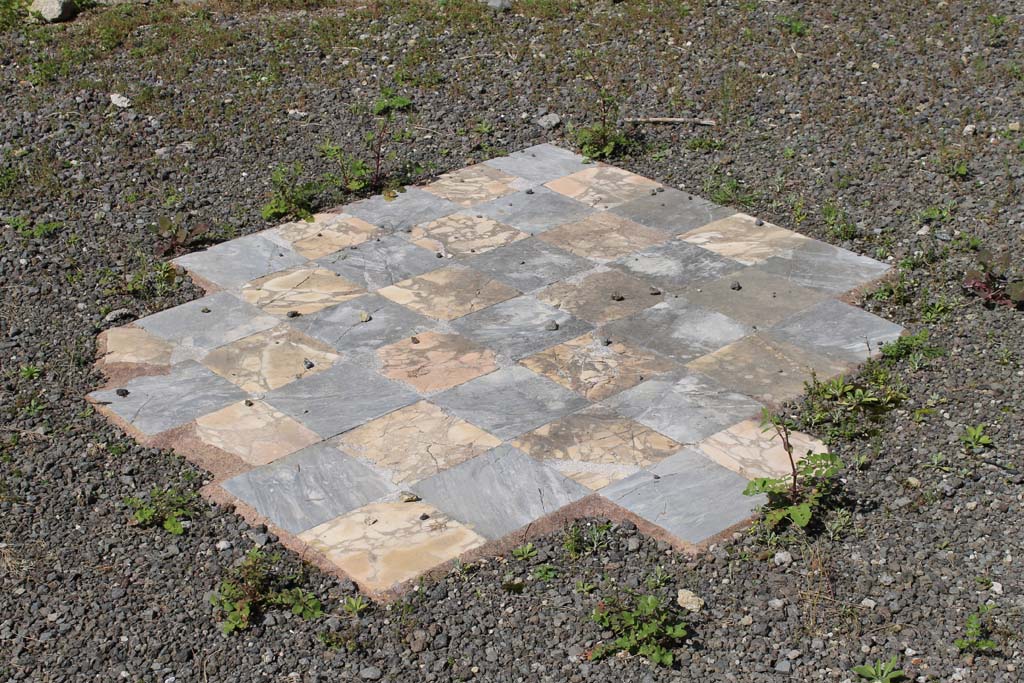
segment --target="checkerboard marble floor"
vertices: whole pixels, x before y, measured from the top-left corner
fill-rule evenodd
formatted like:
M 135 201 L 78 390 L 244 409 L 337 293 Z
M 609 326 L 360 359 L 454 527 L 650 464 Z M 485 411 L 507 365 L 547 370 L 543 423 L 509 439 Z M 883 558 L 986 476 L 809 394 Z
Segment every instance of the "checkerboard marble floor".
M 213 473 L 210 496 L 230 502 L 318 562 L 351 578 L 370 594 L 386 593 L 453 559 L 516 539 L 539 520 L 597 511 L 635 521 L 684 548 L 695 548 L 749 518 L 761 501 L 741 495 L 748 478 L 785 473 L 786 453 L 758 427 L 761 410 L 799 396 L 812 372 L 823 378 L 847 372 L 901 333 L 900 327 L 843 302 L 843 296 L 883 276 L 888 266 L 551 145 L 541 145 L 440 176 L 430 185 L 408 188 L 391 199 L 375 197 L 177 258 L 175 262 L 208 291 L 205 297 L 103 333 L 99 363 L 111 381 L 90 397 L 108 416 L 144 442 L 174 448 Z M 797 434 L 798 451 L 821 450 L 824 445 Z

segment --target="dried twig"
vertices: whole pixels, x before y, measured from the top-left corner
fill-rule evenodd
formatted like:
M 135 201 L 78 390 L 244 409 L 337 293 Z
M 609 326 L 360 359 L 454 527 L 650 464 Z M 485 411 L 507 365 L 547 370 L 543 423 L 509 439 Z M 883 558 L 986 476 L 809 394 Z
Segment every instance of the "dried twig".
M 625 119 L 625 123 L 640 124 L 644 123 L 659 124 L 689 124 L 705 126 L 717 126 L 715 119 L 709 119 L 689 117 L 650 117 L 648 118 L 633 118 Z

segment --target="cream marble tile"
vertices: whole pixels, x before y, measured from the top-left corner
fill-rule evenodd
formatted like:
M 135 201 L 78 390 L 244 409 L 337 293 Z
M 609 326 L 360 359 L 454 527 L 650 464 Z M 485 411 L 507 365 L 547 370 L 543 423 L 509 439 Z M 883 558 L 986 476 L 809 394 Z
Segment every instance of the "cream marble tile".
M 414 244 L 441 254 L 459 257 L 483 253 L 528 237 L 528 235 L 493 219 L 468 213 L 458 213 L 441 218 L 429 223 L 416 226 L 411 230 L 410 237 Z
M 540 234 L 537 238 L 552 245 L 581 256 L 600 261 L 613 260 L 666 241 L 670 236 L 661 231 L 638 224 L 611 213 L 597 212 L 579 221 L 562 225 Z
M 419 392 L 426 393 L 447 389 L 497 369 L 494 352 L 479 346 L 460 335 L 425 332 L 381 348 L 376 353 L 382 364 L 380 372 L 384 376 L 407 383 Z
M 441 320 L 452 320 L 511 298 L 520 293 L 516 290 L 473 270 L 457 267 L 447 267 L 380 289 L 378 294 L 422 314 Z
M 516 178 L 497 169 L 483 164 L 479 164 L 444 174 L 435 182 L 423 187 L 424 190 L 444 199 L 466 207 L 492 200 L 514 192 L 515 188 L 512 184 Z
M 323 214 L 315 214 L 313 222 L 300 221 L 286 224 L 274 229 L 277 235 L 289 243 L 294 251 L 309 259 L 317 259 L 346 248 L 361 244 L 381 233 L 378 227 L 359 218 L 342 214 Z
M 126 327 L 109 328 L 105 335 L 105 352 L 101 360 L 106 364 L 120 363 L 157 366 L 170 365 L 173 348 L 173 344 L 159 338 L 140 328 Z
M 595 164 L 594 166 L 570 175 L 546 183 L 546 187 L 588 205 L 604 210 L 610 209 L 650 193 L 660 187 L 660 183 L 621 169 L 603 164 Z
M 732 216 L 715 221 L 685 233 L 679 238 L 747 265 L 754 265 L 774 256 L 791 257 L 794 249 L 811 242 L 809 238 L 766 222 L 758 225 L 755 217 L 746 214 L 738 213 Z
M 242 287 L 241 296 L 248 302 L 271 314 L 278 315 L 285 315 L 292 311 L 302 314 L 310 314 L 357 297 L 366 291 L 333 271 L 321 268 L 303 268 L 274 274 L 252 281 Z
M 773 429 L 765 432 L 758 420 L 746 420 L 704 439 L 698 445 L 699 450 L 720 465 L 735 472 L 748 479 L 789 476 L 791 472 L 789 458 L 780 438 Z M 821 441 L 801 432 L 794 431 L 789 435 L 795 459 L 799 461 L 809 453 L 827 453 L 827 446 Z
M 256 466 L 263 465 L 320 441 L 320 437 L 300 423 L 261 401 L 242 401 L 196 419 L 195 426 L 196 435 L 202 442 L 237 456 L 247 463 Z
M 341 357 L 324 344 L 295 331 L 283 324 L 270 330 L 253 335 L 213 350 L 202 361 L 208 368 L 250 393 L 266 392 L 285 385 L 299 378 L 315 374 L 331 367 Z

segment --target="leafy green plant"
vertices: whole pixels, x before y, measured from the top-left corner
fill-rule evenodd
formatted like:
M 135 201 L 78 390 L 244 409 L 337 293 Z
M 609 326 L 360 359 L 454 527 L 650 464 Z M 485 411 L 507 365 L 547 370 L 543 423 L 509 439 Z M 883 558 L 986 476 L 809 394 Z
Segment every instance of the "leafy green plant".
M 182 491 L 172 488 L 164 489 L 154 488 L 146 499 L 135 497 L 128 498 L 125 502 L 133 510 L 132 521 L 136 526 L 145 527 L 159 526 L 174 535 L 182 535 L 185 529 L 183 521 L 191 518 L 195 507 L 196 494 L 191 491 Z
M 270 221 L 292 216 L 302 220 L 308 220 L 312 218 L 313 202 L 320 189 L 318 183 L 302 180 L 304 170 L 300 161 L 289 165 L 285 164 L 278 165 L 271 173 L 271 182 L 273 193 L 271 199 L 261 210 L 264 220 Z
M 574 133 L 577 145 L 585 157 L 596 160 L 613 158 L 622 154 L 629 147 L 629 138 L 625 133 L 616 127 L 603 122 L 597 122 L 592 124 L 575 129 Z
M 557 571 L 555 567 L 549 564 L 544 564 L 535 568 L 532 575 L 534 580 L 546 583 L 552 581 L 557 575 Z
M 977 611 L 967 616 L 965 624 L 965 637 L 954 640 L 954 645 L 962 652 L 976 653 L 994 650 L 997 646 L 996 642 L 990 637 L 990 630 L 984 619 L 984 615 L 993 608 L 988 605 L 981 605 Z
M 959 438 L 965 449 L 973 453 L 980 453 L 994 445 L 991 437 L 985 434 L 985 424 L 979 424 L 974 426 L 965 425 L 964 429 Z
M 334 163 L 339 173 L 332 179 L 335 184 L 350 192 L 358 192 L 367 186 L 370 182 L 371 170 L 364 160 L 347 153 L 339 146 L 328 140 L 320 146 L 320 153 L 323 158 Z
M 927 358 L 937 358 L 944 354 L 943 348 L 929 344 L 929 330 L 923 329 L 916 333 L 899 337 L 893 341 L 882 345 L 881 349 L 882 357 L 889 361 L 896 361 L 913 356 L 915 354 L 921 354 Z
M 857 236 L 857 227 L 847 216 L 845 212 L 838 207 L 834 202 L 830 201 L 825 203 L 822 209 L 822 216 L 825 223 L 830 234 L 837 239 L 842 240 L 850 240 Z
M 809 28 L 809 24 L 804 20 L 798 17 L 780 16 L 777 21 L 782 28 L 793 36 L 800 37 L 807 35 Z
M 290 610 L 294 614 L 308 620 L 318 618 L 323 614 L 321 603 L 315 595 L 301 587 L 294 587 L 281 590 L 268 597 L 269 604 L 283 607 Z
M 530 542 L 512 549 L 512 554 L 514 558 L 520 561 L 525 561 L 537 557 L 537 550 L 532 542 Z
M 577 580 L 574 584 L 574 591 L 578 593 L 586 595 L 592 593 L 597 587 L 596 585 L 590 582 L 583 580 Z
M 127 275 L 120 287 L 115 287 L 113 291 L 119 291 L 141 299 L 165 296 L 174 292 L 179 282 L 179 276 L 177 270 L 169 262 L 157 261 L 140 254 L 137 268 Z
M 347 596 L 343 604 L 343 608 L 346 613 L 353 617 L 357 617 L 364 613 L 371 607 L 371 603 L 362 595 Z
M 28 0 L 0 0 L 0 30 L 8 30 L 16 27 L 24 21 L 28 15 Z
M 204 223 L 187 226 L 181 213 L 173 216 L 160 216 L 155 223 L 150 224 L 149 228 L 156 238 L 154 249 L 155 255 L 160 256 L 178 252 L 201 241 L 209 231 L 209 225 Z
M 31 381 L 40 377 L 42 373 L 42 369 L 38 366 L 31 364 L 20 366 L 18 373 L 21 378 Z
M 654 570 L 654 572 L 645 579 L 645 585 L 651 592 L 668 584 L 672 576 L 660 565 Z
M 670 611 L 661 598 L 651 595 L 639 597 L 634 607 L 627 605 L 614 598 L 600 602 L 592 614 L 592 619 L 603 628 L 612 632 L 615 638 L 612 642 L 599 645 L 590 652 L 589 659 L 598 660 L 620 651 L 642 656 L 658 666 L 671 667 L 675 659 L 671 649 L 681 644 L 688 634 L 685 623 Z
M 61 223 L 52 221 L 36 223 L 30 226 L 22 219 L 17 228 L 19 235 L 25 238 L 40 239 L 47 237 L 59 231 L 63 226 Z
M 999 305 L 1014 308 L 1024 308 L 1024 280 L 1018 274 L 1011 272 L 1011 260 L 1010 253 L 1006 252 L 996 255 L 986 249 L 977 255 L 978 267 L 967 271 L 963 280 L 963 287 L 983 300 L 989 306 Z
M 852 672 L 871 683 L 895 683 L 907 679 L 903 670 L 897 668 L 898 664 L 898 658 L 894 655 L 888 662 L 877 662 L 853 667 Z
M 256 618 L 266 610 L 272 607 L 284 608 L 305 619 L 315 619 L 322 616 L 322 607 L 318 598 L 310 592 L 295 585 L 296 577 L 283 577 L 276 568 L 281 558 L 277 555 L 270 556 L 257 549 L 252 549 L 241 563 L 232 569 L 228 578 L 222 580 L 217 590 L 209 599 L 221 618 L 221 628 L 225 634 L 248 629 Z
M 766 477 L 753 480 L 745 487 L 744 496 L 766 495 L 768 499 L 763 523 L 770 528 L 774 528 L 787 519 L 798 527 L 806 528 L 817 511 L 834 492 L 837 484 L 836 477 L 842 466 L 841 460 L 834 454 L 808 452 L 801 460 L 796 458 L 790 436 L 791 431 L 794 426 L 792 422 L 765 409 L 763 413 L 762 426 L 765 432 L 773 431 L 780 440 L 789 460 L 791 472 L 788 477 L 772 478 Z

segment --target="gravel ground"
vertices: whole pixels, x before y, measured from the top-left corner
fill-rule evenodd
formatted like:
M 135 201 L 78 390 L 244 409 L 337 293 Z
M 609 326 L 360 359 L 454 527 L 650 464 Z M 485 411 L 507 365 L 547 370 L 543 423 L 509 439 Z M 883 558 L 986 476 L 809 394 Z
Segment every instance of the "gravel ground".
M 533 0 L 501 16 L 468 2 L 421 0 L 368 2 L 368 7 L 320 6 L 311 2 L 150 6 L 94 9 L 67 26 L 6 28 L 0 39 L 0 244 L 0 679 L 15 681 L 428 681 L 851 680 L 850 666 L 893 657 L 917 680 L 1017 681 L 1024 663 L 1020 638 L 1024 605 L 1023 419 L 1024 313 L 966 296 L 959 283 L 982 249 L 1007 250 L 1019 269 L 1024 248 L 1023 6 L 1014 2 L 695 1 L 677 2 Z M 631 132 L 637 143 L 618 165 L 898 265 L 895 284 L 863 302 L 871 310 L 929 336 L 943 357 L 910 356 L 885 365 L 885 385 L 905 387 L 901 406 L 832 441 L 846 462 L 846 500 L 818 534 L 750 532 L 689 560 L 626 528 L 595 529 L 592 546 L 575 559 L 564 551 L 561 533 L 540 541 L 531 560 L 496 559 L 426 584 L 402 602 L 374 606 L 354 621 L 341 608 L 354 587 L 309 570 L 299 580 L 323 600 L 327 615 L 311 622 L 274 610 L 249 631 L 223 636 L 207 598 L 233 565 L 258 542 L 272 553 L 276 542 L 226 509 L 201 504 L 184 536 L 130 526 L 126 499 L 158 487 L 199 488 L 203 474 L 172 454 L 141 448 L 87 409 L 82 397 L 101 381 L 91 366 L 96 332 L 197 296 L 194 286 L 166 278 L 166 243 L 148 227 L 161 218 L 209 227 L 208 240 L 261 230 L 273 166 L 299 161 L 310 181 L 333 170 L 317 149 L 327 139 L 362 157 L 371 104 L 385 87 L 407 95 L 416 106 L 395 121 L 403 136 L 387 144 L 389 177 L 420 179 L 481 157 L 546 140 L 572 145 L 571 127 L 600 119 L 604 92 L 611 118 L 665 116 L 714 118 L 717 126 L 641 125 Z M 584 654 L 605 636 L 588 615 L 601 598 L 631 588 L 667 596 L 687 587 L 706 601 L 671 669 L 655 669 L 638 657 L 587 662 Z M 980 605 L 995 650 L 962 654 L 954 644 Z M 960 444 L 963 427 L 983 424 L 993 443 L 974 454 Z M 338 189 L 324 189 L 314 200 L 319 207 L 345 200 Z M 526 578 L 521 594 L 504 590 L 509 573 Z M 548 132 L 534 122 L 549 111 L 562 123 Z M 552 565 L 553 579 L 530 578 L 540 564 Z M 816 411 L 795 405 L 794 413 L 807 423 Z M 285 571 L 299 571 L 298 560 L 284 552 Z M 128 108 L 111 103 L 111 92 L 128 97 Z

